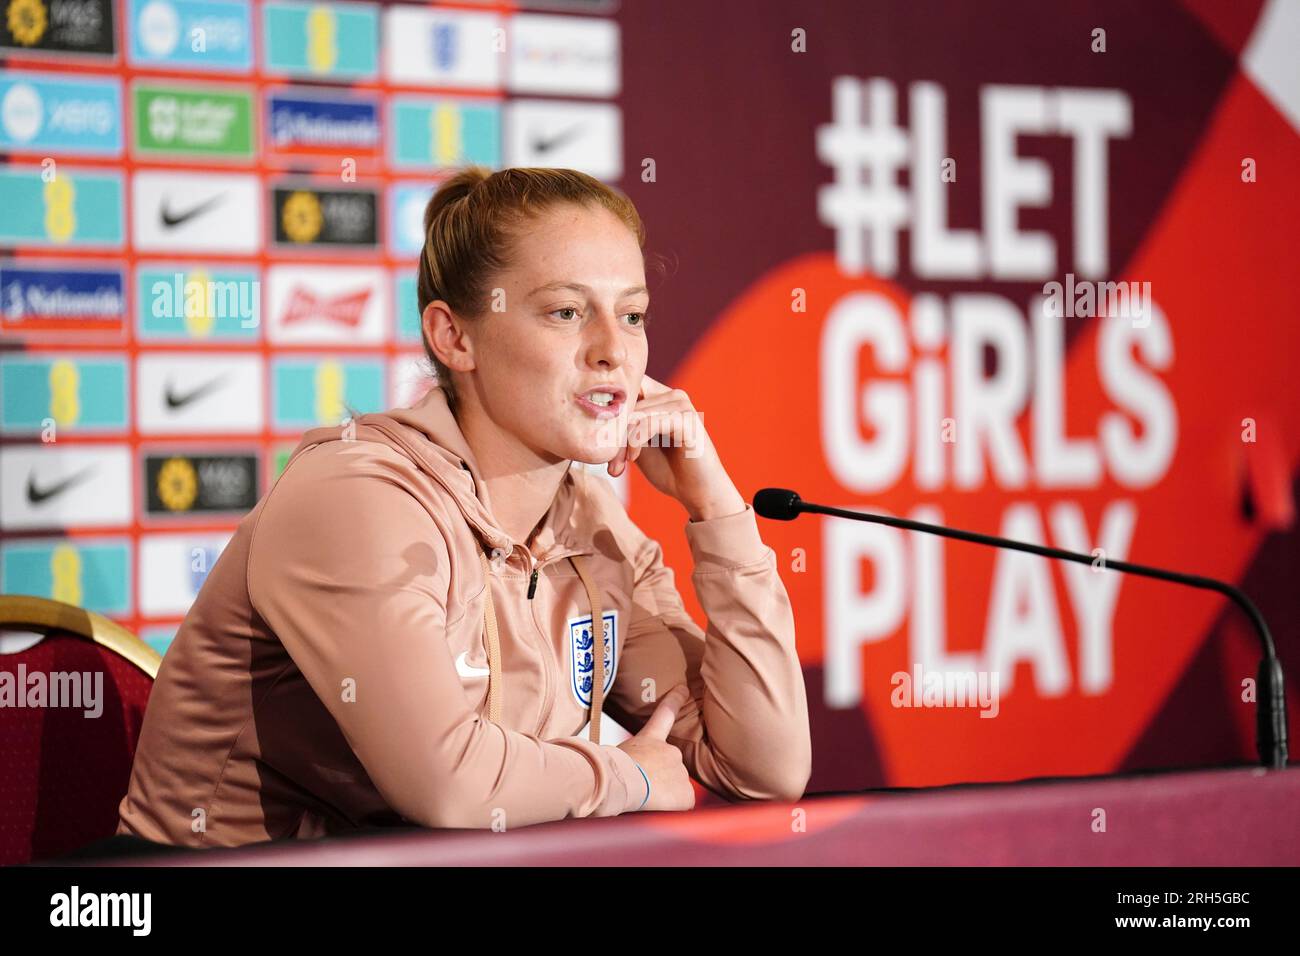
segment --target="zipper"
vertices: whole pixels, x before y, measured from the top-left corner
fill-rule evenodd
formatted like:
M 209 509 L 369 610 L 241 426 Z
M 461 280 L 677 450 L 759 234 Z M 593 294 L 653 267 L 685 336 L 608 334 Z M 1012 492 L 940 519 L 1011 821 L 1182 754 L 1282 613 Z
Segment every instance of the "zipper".
M 535 734 L 541 736 L 554 711 L 556 691 L 559 680 L 559 665 L 555 662 L 554 652 L 550 641 L 537 617 L 537 608 L 533 604 L 529 610 L 534 623 L 543 657 L 544 693 L 540 720 Z M 553 556 L 540 564 L 534 564 L 535 559 L 527 548 L 520 546 L 528 557 L 528 562 L 532 567 L 528 597 L 533 597 L 540 570 L 544 567 L 574 555 L 588 553 L 579 551 L 563 552 Z
M 534 623 L 538 638 L 537 645 L 540 653 L 543 678 L 543 698 L 538 725 L 534 735 L 541 736 L 553 706 L 554 690 L 554 682 L 558 679 L 558 675 L 552 675 L 553 661 L 553 652 L 542 628 L 537 619 L 535 606 L 529 605 L 529 615 Z M 527 565 L 531 567 L 530 582 L 527 597 L 531 600 L 535 593 L 535 586 L 540 569 L 530 551 L 522 545 L 516 545 L 526 556 Z

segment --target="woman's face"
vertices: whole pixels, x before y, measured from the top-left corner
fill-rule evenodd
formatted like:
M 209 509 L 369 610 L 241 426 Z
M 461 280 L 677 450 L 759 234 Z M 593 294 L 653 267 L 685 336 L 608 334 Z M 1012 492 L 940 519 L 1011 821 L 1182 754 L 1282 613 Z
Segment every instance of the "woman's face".
M 512 253 L 514 266 L 491 281 L 489 312 L 467 325 L 477 380 L 476 396 L 487 417 L 543 458 L 605 463 L 615 457 L 629 409 L 634 402 L 649 360 L 645 316 L 649 303 L 642 252 L 632 231 L 610 211 L 567 203 L 554 207 L 519 230 Z M 605 386 L 615 393 L 606 407 L 586 400 Z

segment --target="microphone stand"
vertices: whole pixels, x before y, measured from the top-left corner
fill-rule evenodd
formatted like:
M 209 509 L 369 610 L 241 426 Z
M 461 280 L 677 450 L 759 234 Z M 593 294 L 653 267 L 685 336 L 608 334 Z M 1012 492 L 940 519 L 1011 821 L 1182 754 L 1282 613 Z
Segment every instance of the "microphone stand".
M 1285 768 L 1288 760 L 1288 731 L 1283 671 L 1277 655 L 1273 638 L 1261 613 L 1252 601 L 1236 586 L 1219 580 L 1103 557 L 1102 566 L 1123 572 L 1217 592 L 1228 597 L 1248 615 L 1259 637 L 1264 653 L 1257 674 L 1256 750 L 1262 767 L 1276 770 Z M 1000 548 L 1007 548 L 1046 557 L 1092 565 L 1096 557 L 1076 552 L 901 518 L 835 508 L 804 502 L 795 492 L 784 489 L 767 488 L 756 493 L 752 503 L 757 514 L 776 520 L 790 520 L 805 512 L 859 520 Z

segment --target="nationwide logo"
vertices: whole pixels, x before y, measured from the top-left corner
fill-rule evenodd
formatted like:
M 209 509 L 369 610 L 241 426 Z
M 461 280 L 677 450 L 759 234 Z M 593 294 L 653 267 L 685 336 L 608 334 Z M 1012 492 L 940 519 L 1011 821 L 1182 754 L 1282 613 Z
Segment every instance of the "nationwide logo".
M 146 454 L 144 464 L 144 486 L 147 490 L 146 510 L 151 516 L 184 513 L 242 513 L 252 508 L 256 502 L 258 459 L 254 453 L 221 455 Z
M 229 158 L 251 158 L 253 151 L 252 115 L 252 97 L 249 91 L 196 90 L 137 85 L 133 93 L 135 117 L 135 149 L 139 152 L 210 156 Z
M 75 152 L 79 153 L 118 154 L 121 150 L 120 116 L 121 112 L 119 88 L 115 81 L 74 81 L 28 74 L 11 73 L 0 80 L 0 147 L 44 153 Z
M 280 324 L 285 327 L 314 320 L 332 323 L 351 328 L 359 327 L 372 292 L 368 289 L 326 297 L 314 295 L 306 289 L 299 286 L 292 290 Z
M 100 270 L 26 266 L 0 263 L 0 326 L 13 330 L 78 329 L 98 331 L 121 329 L 125 300 L 125 276 L 122 268 Z
M 0 49 L 33 50 L 64 53 L 113 55 L 114 48 L 113 0 L 10 0 L 4 6 L 4 15 L 0 23 Z
M 357 98 L 329 98 L 306 93 L 282 91 L 267 94 L 266 110 L 269 152 L 287 155 L 375 156 L 381 140 L 378 100 Z
M 378 244 L 377 225 L 377 193 L 373 190 L 329 190 L 301 187 L 273 187 L 275 242 L 285 245 L 313 245 L 375 248 Z

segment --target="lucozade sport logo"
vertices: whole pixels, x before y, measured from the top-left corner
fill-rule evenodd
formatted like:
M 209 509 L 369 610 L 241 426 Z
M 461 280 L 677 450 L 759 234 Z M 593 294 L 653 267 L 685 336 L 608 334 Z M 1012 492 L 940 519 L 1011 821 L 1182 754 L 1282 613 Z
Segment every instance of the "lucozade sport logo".
M 1242 421 L 1249 416 L 1285 421 L 1299 402 L 1280 354 L 1232 363 L 1234 326 L 1220 318 L 1246 298 L 1259 316 L 1280 315 L 1275 303 L 1296 301 L 1280 277 L 1263 270 L 1246 288 L 1236 280 L 1259 255 L 1255 242 L 1299 210 L 1241 193 L 1237 134 L 1244 126 L 1274 146 L 1268 162 L 1294 162 L 1297 138 L 1252 88 L 1228 96 L 1167 202 L 1126 264 L 1111 262 L 1109 153 L 1125 148 L 1136 119 L 1123 91 L 994 86 L 981 88 L 980 169 L 962 169 L 961 188 L 980 193 L 980 228 L 952 228 L 945 205 L 958 180 L 945 181 L 944 92 L 932 83 L 912 84 L 907 129 L 898 124 L 892 83 L 839 80 L 833 122 L 817 131 L 816 149 L 836 174 L 815 200 L 822 220 L 835 230 L 836 255 L 809 253 L 772 269 L 734 301 L 673 377 L 709 415 L 709 431 L 738 487 L 787 486 L 809 500 L 963 527 L 1095 555 L 1094 566 L 1063 564 L 858 522 L 815 518 L 760 524 L 763 539 L 775 549 L 797 615 L 800 658 L 820 676 L 823 706 L 862 710 L 889 783 L 908 785 L 1113 770 L 1133 748 L 1224 607 L 1220 599 L 1107 571 L 1106 561 L 1128 559 L 1238 581 L 1264 533 L 1241 518 Z M 897 707 L 890 677 L 916 669 L 929 674 L 996 673 L 1001 697 L 996 720 L 981 720 L 978 710 Z M 1051 220 L 1055 233 L 1021 226 L 1020 210 L 1052 203 L 1053 181 L 1070 180 L 1069 218 Z M 1067 168 L 1035 158 L 1016 139 L 1028 133 L 1066 136 Z M 736 403 L 735 355 L 745 355 L 744 381 L 764 384 Z M 1222 675 L 1225 696 L 1240 700 L 1239 678 L 1254 675 L 1251 670 Z M 1280 324 L 1268 341 L 1297 339 L 1293 326 Z M 1241 229 L 1216 226 L 1230 203 Z M 1254 709 L 1241 706 L 1239 732 L 1247 737 Z

